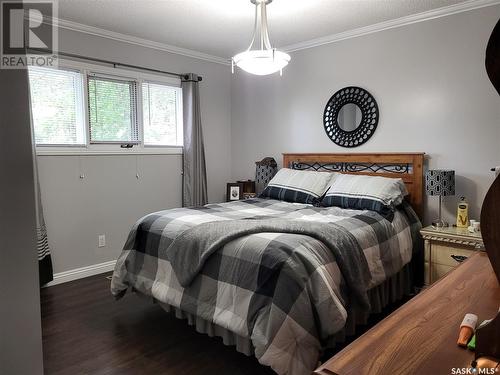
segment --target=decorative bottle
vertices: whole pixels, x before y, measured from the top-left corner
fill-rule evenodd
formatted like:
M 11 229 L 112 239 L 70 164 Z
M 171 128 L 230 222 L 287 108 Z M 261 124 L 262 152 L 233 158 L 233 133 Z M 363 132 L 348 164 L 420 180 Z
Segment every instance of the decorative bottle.
M 461 197 L 458 205 L 457 212 L 457 219 L 456 226 L 460 228 L 467 228 L 468 226 L 468 204 L 466 201 L 465 197 Z

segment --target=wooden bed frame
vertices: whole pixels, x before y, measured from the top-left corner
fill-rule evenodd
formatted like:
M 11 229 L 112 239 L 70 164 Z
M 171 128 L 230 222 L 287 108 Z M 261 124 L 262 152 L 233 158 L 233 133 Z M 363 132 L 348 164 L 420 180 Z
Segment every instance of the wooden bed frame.
M 368 175 L 395 178 L 400 178 L 404 181 L 409 193 L 408 200 L 421 219 L 423 214 L 423 175 L 424 153 L 283 153 L 283 167 L 298 169 L 304 169 Z

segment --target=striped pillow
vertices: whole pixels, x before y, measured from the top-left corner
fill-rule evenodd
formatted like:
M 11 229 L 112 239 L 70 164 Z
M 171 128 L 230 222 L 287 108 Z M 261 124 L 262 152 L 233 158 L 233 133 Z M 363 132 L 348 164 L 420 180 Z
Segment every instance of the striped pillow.
M 369 210 L 375 211 L 385 216 L 393 212 L 396 206 L 400 205 L 403 201 L 408 192 L 402 179 L 398 178 L 390 178 L 375 176 L 358 175 L 348 174 L 336 174 L 332 179 L 330 187 L 321 203 L 325 207 L 335 206 L 352 209 Z
M 296 203 L 314 204 L 319 202 L 321 197 L 323 196 L 331 180 L 332 173 L 327 172 L 305 171 L 282 168 L 273 178 L 259 197 L 265 198 L 269 198 Z

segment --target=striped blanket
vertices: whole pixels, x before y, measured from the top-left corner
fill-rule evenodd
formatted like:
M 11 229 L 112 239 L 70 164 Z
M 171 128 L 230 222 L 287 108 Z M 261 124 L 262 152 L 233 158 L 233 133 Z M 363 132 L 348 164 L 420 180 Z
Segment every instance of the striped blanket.
M 390 221 L 372 211 L 348 210 L 335 207 L 324 208 L 267 199 L 251 199 L 243 201 L 208 205 L 198 208 L 181 208 L 157 212 L 143 217 L 134 225 L 116 265 L 110 290 L 117 297 L 123 296 L 128 288 L 132 288 L 163 303 L 173 306 L 251 340 L 255 354 L 260 363 L 270 366 L 279 374 L 301 375 L 310 373 L 316 366 L 323 342 L 343 328 L 346 322 L 348 306 L 355 301 L 335 256 L 344 256 L 350 249 L 335 252 L 317 237 L 304 234 L 272 232 L 259 232 L 236 237 L 211 253 L 188 285 L 182 287 L 166 251 L 179 235 L 204 223 L 252 219 L 284 219 L 296 222 L 307 222 L 313 229 L 316 222 L 323 232 L 326 224 L 331 223 L 331 233 L 349 232 L 366 259 L 369 275 L 365 275 L 363 288 L 370 289 L 395 274 L 411 260 L 413 247 L 421 224 L 412 209 L 404 203 Z

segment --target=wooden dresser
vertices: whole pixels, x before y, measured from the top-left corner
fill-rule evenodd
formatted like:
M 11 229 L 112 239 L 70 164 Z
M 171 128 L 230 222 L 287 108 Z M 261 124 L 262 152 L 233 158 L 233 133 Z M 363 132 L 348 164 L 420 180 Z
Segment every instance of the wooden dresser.
M 474 356 L 473 352 L 456 346 L 460 323 L 466 313 L 476 313 L 480 321 L 494 317 L 500 307 L 500 287 L 485 252 L 474 252 L 469 259 L 408 302 L 318 368 L 314 374 L 329 375 L 357 375 L 434 374 L 451 374 L 453 368 L 468 368 Z

